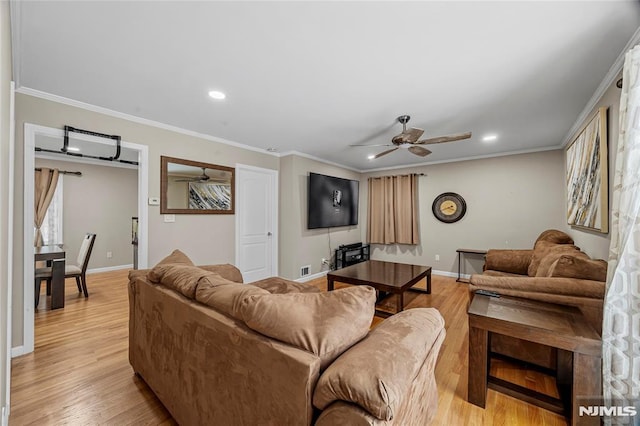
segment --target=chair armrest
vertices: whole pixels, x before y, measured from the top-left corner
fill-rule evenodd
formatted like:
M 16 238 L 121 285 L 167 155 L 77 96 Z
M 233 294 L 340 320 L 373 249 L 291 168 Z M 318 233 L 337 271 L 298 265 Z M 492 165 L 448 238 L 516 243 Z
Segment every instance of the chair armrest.
M 378 419 L 388 421 L 401 416 L 400 409 L 403 401 L 411 396 L 413 383 L 420 380 L 417 376 L 429 376 L 433 374 L 436 359 L 445 334 L 443 318 L 437 310 L 432 308 L 416 308 L 401 312 L 387 319 L 369 333 L 367 337 L 346 351 L 327 368 L 318 381 L 313 397 L 313 405 L 322 410 L 337 401 L 344 401 L 357 405 Z M 435 382 L 426 377 L 422 382 L 435 386 Z
M 487 252 L 484 270 L 493 270 L 512 273 L 516 274 L 527 275 L 529 266 L 533 256 L 533 250 L 512 250 L 492 249 Z

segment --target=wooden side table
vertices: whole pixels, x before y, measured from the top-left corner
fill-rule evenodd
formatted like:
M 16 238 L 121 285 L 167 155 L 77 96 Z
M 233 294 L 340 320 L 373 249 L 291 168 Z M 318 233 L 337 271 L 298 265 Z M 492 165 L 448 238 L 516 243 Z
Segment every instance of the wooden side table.
M 471 249 L 460 248 L 456 250 L 458 257 L 458 266 L 457 277 L 456 282 L 463 282 L 467 283 L 470 281 L 465 281 L 461 279 L 461 259 L 463 254 L 465 254 L 486 255 L 487 251 L 485 250 Z
M 493 297 L 475 294 L 468 310 L 469 338 L 468 401 L 476 405 L 485 408 L 487 387 L 550 410 L 564 414 L 571 418 L 571 425 L 600 425 L 600 419 L 596 417 L 578 417 L 579 397 L 596 397 L 601 395 L 601 337 L 589 324 L 578 308 L 558 305 L 529 300 L 507 297 Z M 558 367 L 556 371 L 556 383 L 566 380 L 570 388 L 569 393 L 559 388 L 561 399 L 557 399 L 495 377 L 490 375 L 490 341 L 492 332 L 550 346 L 558 349 Z M 562 364 L 570 368 L 561 369 Z

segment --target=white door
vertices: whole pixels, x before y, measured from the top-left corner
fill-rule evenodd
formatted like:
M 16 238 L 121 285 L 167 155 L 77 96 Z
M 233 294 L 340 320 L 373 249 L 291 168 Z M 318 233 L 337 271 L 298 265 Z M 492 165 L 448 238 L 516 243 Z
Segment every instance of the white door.
M 251 282 L 277 275 L 278 250 L 277 239 L 277 215 L 278 197 L 277 184 L 278 171 L 242 165 L 236 165 L 236 204 L 235 208 L 236 220 L 236 265 L 242 273 L 245 284 Z

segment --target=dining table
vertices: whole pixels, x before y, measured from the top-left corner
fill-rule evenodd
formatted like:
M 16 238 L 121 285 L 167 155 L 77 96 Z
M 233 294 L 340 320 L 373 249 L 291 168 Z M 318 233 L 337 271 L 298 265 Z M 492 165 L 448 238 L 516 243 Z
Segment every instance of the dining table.
M 48 265 L 50 263 L 52 272 L 51 285 L 51 309 L 58 309 L 64 307 L 65 297 L 65 251 L 63 247 L 59 245 L 46 245 L 34 248 L 34 257 L 35 261 L 46 261 Z M 36 288 L 36 292 L 40 289 Z

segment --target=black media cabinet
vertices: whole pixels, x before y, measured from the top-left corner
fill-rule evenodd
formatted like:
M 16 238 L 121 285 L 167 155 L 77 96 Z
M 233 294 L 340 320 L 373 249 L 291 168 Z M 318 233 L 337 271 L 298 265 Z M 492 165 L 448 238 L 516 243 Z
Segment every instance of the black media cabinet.
M 366 261 L 370 259 L 370 244 L 354 243 L 356 244 L 342 245 L 337 249 L 335 251 L 335 270 L 340 269 L 355 264 Z

